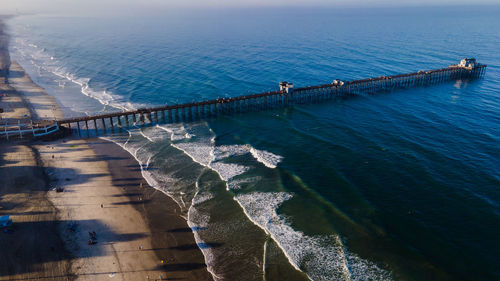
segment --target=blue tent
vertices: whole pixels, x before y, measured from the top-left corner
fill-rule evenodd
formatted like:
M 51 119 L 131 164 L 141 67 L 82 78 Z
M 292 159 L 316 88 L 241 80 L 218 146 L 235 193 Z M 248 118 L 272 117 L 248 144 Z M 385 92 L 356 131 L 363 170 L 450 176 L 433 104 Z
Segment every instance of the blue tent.
M 9 215 L 5 215 L 0 217 L 0 228 L 8 227 L 8 226 L 12 225 L 12 221 L 9 217 Z

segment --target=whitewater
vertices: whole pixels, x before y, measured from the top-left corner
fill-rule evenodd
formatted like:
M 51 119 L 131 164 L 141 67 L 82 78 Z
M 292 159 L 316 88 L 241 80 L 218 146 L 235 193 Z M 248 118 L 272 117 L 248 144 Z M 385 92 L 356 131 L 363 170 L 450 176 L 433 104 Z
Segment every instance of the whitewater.
M 292 81 L 297 87 L 329 83 L 335 79 L 350 80 L 437 68 L 456 63 L 464 57 L 474 57 L 489 66 L 484 78 L 477 81 L 455 81 L 434 86 L 337 99 L 330 102 L 224 116 L 193 123 L 163 124 L 141 124 L 104 137 L 120 145 L 138 160 L 147 183 L 174 199 L 191 228 L 208 268 L 216 280 L 434 280 L 496 280 L 500 276 L 493 228 L 498 226 L 499 142 L 499 55 L 498 9 L 475 7 L 466 8 L 356 9 L 299 9 L 191 10 L 186 13 L 105 17 L 18 16 L 9 20 L 11 57 L 20 63 L 34 81 L 55 97 L 68 117 L 212 99 L 276 90 L 280 81 Z
M 284 158 L 269 151 L 256 149 L 249 144 L 219 145 L 215 143 L 216 136 L 206 122 L 167 124 L 129 130 L 126 139 L 123 135 L 102 137 L 101 138 L 115 143 L 131 154 L 140 165 L 142 175 L 149 185 L 161 191 L 171 198 L 185 211 L 183 215 L 192 229 L 198 246 L 206 243 L 195 229 L 208 227 L 210 216 L 195 209 L 197 205 L 214 197 L 208 193 L 201 195 L 196 180 L 196 189 L 190 201 L 186 202 L 185 196 L 177 190 L 169 190 L 168 185 L 183 180 L 166 176 L 151 171 L 150 162 L 157 152 L 147 149 L 147 143 L 169 142 L 171 146 L 181 151 L 195 162 L 216 172 L 225 183 L 228 191 L 241 189 L 242 185 L 263 180 L 259 177 L 238 178 L 253 168 L 253 166 L 225 162 L 231 158 L 248 154 L 258 163 L 269 169 L 276 169 Z M 252 192 L 233 196 L 248 219 L 264 231 L 278 244 L 293 267 L 306 273 L 311 280 L 363 280 L 359 278 L 370 276 L 370 280 L 391 280 L 390 273 L 381 269 L 374 264 L 360 258 L 346 250 L 339 235 L 310 237 L 292 228 L 285 217 L 277 213 L 277 209 L 286 201 L 292 198 L 293 194 L 285 192 Z M 69 82 L 80 87 L 80 93 L 108 107 L 108 111 L 114 108 L 120 110 L 132 110 L 144 105 L 124 100 L 123 96 L 111 93 L 105 90 L 95 90 L 90 86 L 92 78 L 82 78 L 69 71 L 62 62 L 44 49 L 21 39 L 17 39 L 15 47 L 21 57 L 28 57 L 31 64 L 39 71 L 46 71 L 62 79 L 56 82 L 63 89 Z M 200 247 L 209 271 L 216 280 L 224 280 L 224 276 L 216 271 L 217 260 L 210 248 Z M 129 143 L 133 136 L 140 136 L 144 138 L 144 142 Z
M 300 232 L 293 229 L 287 222 L 286 218 L 280 215 L 276 211 L 282 203 L 292 198 L 293 194 L 284 192 L 276 193 L 253 192 L 251 193 L 234 196 L 234 200 L 239 204 L 249 220 L 265 231 L 272 239 L 276 241 L 294 267 L 298 270 L 304 271 L 311 280 L 364 280 L 368 277 L 372 280 L 391 280 L 390 273 L 381 269 L 374 264 L 360 258 L 345 249 L 339 236 L 331 236 L 309 237 Z M 241 184 L 260 180 L 254 177 L 239 180 L 234 178 L 250 170 L 251 166 L 223 163 L 228 159 L 235 156 L 249 154 L 259 163 L 270 169 L 275 169 L 284 158 L 267 151 L 259 150 L 249 145 L 215 145 L 215 135 L 206 122 L 198 122 L 189 124 L 179 124 L 157 125 L 152 128 L 139 128 L 129 131 L 129 134 L 138 134 L 151 143 L 169 140 L 171 145 L 189 156 L 193 161 L 218 173 L 221 179 L 225 181 L 227 189 L 241 189 Z M 209 218 L 208 214 L 202 214 L 196 209 L 196 205 L 213 198 L 213 195 L 207 193 L 200 197 L 198 186 L 191 202 L 187 203 L 179 197 L 168 191 L 168 187 L 162 186 L 154 179 L 162 176 L 148 170 L 149 162 L 155 151 L 145 151 L 143 145 L 135 149 L 126 145 L 129 139 L 124 144 L 111 137 L 101 137 L 116 143 L 132 154 L 142 167 L 143 176 L 151 186 L 162 191 L 176 201 L 181 207 L 188 208 L 186 220 L 193 230 L 208 227 Z M 209 248 L 200 248 L 204 254 L 206 263 L 215 280 L 224 280 L 223 276 L 217 273 L 214 265 L 217 262 Z M 198 231 L 193 231 L 197 242 L 202 245 L 207 242 L 198 235 Z M 136 157 L 139 149 L 147 163 Z

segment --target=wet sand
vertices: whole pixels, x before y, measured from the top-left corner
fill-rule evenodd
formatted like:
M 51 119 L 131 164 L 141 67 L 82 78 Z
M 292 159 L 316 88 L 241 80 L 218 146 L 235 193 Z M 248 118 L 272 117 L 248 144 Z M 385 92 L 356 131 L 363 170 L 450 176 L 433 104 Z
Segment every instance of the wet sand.
M 126 152 L 114 144 L 99 139 L 91 140 L 67 139 L 36 145 L 50 178 L 52 189 L 59 189 L 63 192 L 49 191 L 48 198 L 60 212 L 59 219 L 59 229 L 72 256 L 72 273 L 88 281 L 90 277 L 112 276 L 118 280 L 137 280 L 177 278 L 189 280 L 206 280 L 210 279 L 201 254 L 187 225 L 177 214 L 177 206 L 165 195 L 148 186 L 141 177 L 139 166 Z M 96 232 L 96 244 L 89 245 L 89 232 Z
M 100 139 L 90 140 L 67 139 L 48 142 L 1 142 L 0 150 L 0 215 L 11 214 L 14 224 L 11 233 L 0 233 L 0 280 L 99 280 L 112 278 L 116 280 L 178 280 L 212 280 L 205 266 L 203 257 L 185 220 L 180 217 L 178 207 L 169 197 L 147 185 L 141 176 L 140 168 L 135 160 L 117 145 Z M 10 122 L 60 118 L 62 114 L 54 98 L 32 82 L 19 65 L 10 62 L 6 49 L 8 41 L 0 22 L 0 75 L 0 92 L 8 95 L 0 97 L 1 118 Z M 89 245 L 89 232 L 96 232 L 95 244 Z M 6 65 L 11 70 L 6 78 Z
M 151 237 L 151 248 L 146 250 L 154 251 L 157 257 L 165 261 L 161 266 L 167 273 L 168 278 L 194 280 L 211 280 L 212 278 L 207 271 L 203 256 L 196 243 L 191 230 L 184 219 L 180 215 L 181 211 L 176 203 L 163 193 L 149 186 L 142 177 L 140 167 L 135 159 L 131 158 L 130 154 L 114 143 L 96 140 L 89 143 L 91 147 L 101 158 L 107 159 L 114 186 L 120 187 L 133 207 L 145 218 Z

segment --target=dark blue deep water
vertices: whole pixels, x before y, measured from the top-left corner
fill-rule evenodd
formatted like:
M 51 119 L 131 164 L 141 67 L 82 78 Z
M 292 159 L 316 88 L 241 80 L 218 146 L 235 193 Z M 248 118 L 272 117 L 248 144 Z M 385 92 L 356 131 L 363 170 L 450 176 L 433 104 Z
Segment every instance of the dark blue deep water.
M 149 183 L 174 199 L 180 206 L 200 245 L 210 271 L 217 280 L 448 280 L 500 280 L 500 7 L 437 7 L 433 8 L 370 9 L 339 9 L 329 8 L 167 11 L 135 16 L 84 17 L 22 16 L 10 20 L 12 56 L 73 115 L 183 102 L 275 90 L 279 81 L 288 80 L 299 86 L 328 83 L 335 79 L 349 80 L 444 67 L 466 57 L 474 57 L 488 66 L 485 78 L 474 81 L 452 81 L 441 85 L 337 99 L 330 102 L 220 118 L 189 124 L 169 124 L 137 129 L 106 137 L 128 150 L 143 165 L 143 174 Z

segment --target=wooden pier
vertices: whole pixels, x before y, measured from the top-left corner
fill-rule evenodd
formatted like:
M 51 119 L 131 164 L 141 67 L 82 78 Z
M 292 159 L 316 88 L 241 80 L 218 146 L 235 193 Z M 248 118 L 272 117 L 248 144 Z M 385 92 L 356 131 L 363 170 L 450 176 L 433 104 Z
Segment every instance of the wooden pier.
M 279 91 L 270 92 L 196 102 L 163 106 L 151 108 L 144 108 L 133 111 L 118 112 L 98 115 L 64 119 L 55 121 L 59 127 L 66 128 L 82 137 L 94 136 L 138 125 L 161 123 L 189 122 L 220 115 L 226 115 L 253 111 L 257 111 L 297 104 L 316 103 L 328 100 L 337 97 L 397 89 L 429 85 L 453 80 L 478 78 L 485 74 L 486 65 L 479 64 L 473 59 L 464 59 L 459 64 L 440 69 L 425 71 L 420 71 L 412 73 L 350 81 L 340 81 L 336 80 L 329 84 L 298 88 L 293 89 L 293 83 L 281 82 Z

